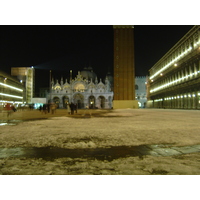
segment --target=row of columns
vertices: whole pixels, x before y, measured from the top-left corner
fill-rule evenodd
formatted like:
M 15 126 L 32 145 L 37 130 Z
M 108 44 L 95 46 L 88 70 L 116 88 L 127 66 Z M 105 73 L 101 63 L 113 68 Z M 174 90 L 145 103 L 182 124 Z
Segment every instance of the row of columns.
M 187 93 L 178 95 L 175 97 L 173 97 L 163 98 L 158 101 L 154 100 L 152 102 L 152 107 L 157 108 L 166 108 L 183 109 L 200 109 L 200 92 L 195 92 L 193 93 Z
M 151 87 L 151 90 L 163 85 L 173 82 L 175 83 L 171 84 L 169 85 L 171 86 L 166 86 L 165 88 L 177 85 L 177 84 L 182 83 L 186 81 L 188 81 L 194 78 L 197 78 L 200 74 L 200 60 L 194 62 L 188 66 L 184 66 L 186 67 L 179 70 L 167 77 L 163 79 L 158 83 Z M 175 82 L 176 80 L 180 80 L 179 81 Z M 180 79 L 184 77 L 186 78 L 182 79 Z
M 87 106 L 94 108 L 96 107 L 101 108 L 112 108 L 112 99 L 110 98 L 106 99 L 106 98 L 102 96 L 104 98 L 97 98 L 94 96 L 87 96 L 82 98 L 78 98 L 74 97 L 73 98 L 67 97 L 65 96 L 60 98 L 59 96 L 52 96 L 52 101 L 59 105 L 59 108 L 63 108 L 66 103 L 67 102 L 72 103 L 70 102 L 76 103 L 78 104 L 80 99 L 81 105 L 81 108 L 85 108 Z

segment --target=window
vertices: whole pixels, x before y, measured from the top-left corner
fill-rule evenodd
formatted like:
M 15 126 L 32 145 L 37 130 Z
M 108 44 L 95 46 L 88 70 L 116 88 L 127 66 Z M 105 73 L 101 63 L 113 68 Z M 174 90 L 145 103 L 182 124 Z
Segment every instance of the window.
M 138 90 L 138 85 L 135 85 L 135 90 Z

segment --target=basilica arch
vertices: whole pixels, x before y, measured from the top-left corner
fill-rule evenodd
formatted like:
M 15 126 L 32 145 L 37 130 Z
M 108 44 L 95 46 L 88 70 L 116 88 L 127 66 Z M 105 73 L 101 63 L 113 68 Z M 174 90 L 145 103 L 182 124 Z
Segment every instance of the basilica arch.
M 63 108 L 67 108 L 67 102 L 69 102 L 69 97 L 67 96 L 63 96 L 62 98 Z
M 60 101 L 59 96 L 58 98 L 57 96 L 53 98 L 53 102 L 57 105 L 57 108 L 59 108 Z
M 96 106 L 96 101 L 94 96 L 92 95 L 90 96 L 89 96 L 88 100 L 89 108 L 94 109 Z
M 82 82 L 78 82 L 74 84 L 76 85 L 73 86 L 73 91 L 76 92 L 85 92 L 86 87 L 85 86 Z
M 100 108 L 103 108 L 101 109 L 105 108 L 105 104 L 106 100 L 104 96 L 100 96 L 98 97 L 99 101 Z
M 84 96 L 80 93 L 76 93 L 75 95 L 74 93 L 73 99 L 73 103 L 76 104 L 77 104 L 78 108 L 79 109 L 84 108 Z

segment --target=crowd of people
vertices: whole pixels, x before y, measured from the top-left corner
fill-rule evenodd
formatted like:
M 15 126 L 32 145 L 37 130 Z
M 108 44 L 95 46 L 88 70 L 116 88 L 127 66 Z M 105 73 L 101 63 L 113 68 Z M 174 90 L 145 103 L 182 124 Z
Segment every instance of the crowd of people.
M 74 104 L 72 101 L 71 103 L 67 103 L 67 106 L 68 114 L 74 115 L 72 114 L 77 113 L 77 104 Z
M 58 104 L 52 103 L 47 103 L 49 104 L 44 104 L 39 106 L 38 110 L 43 114 L 51 113 L 52 114 L 56 113 L 57 105 Z M 73 114 L 77 113 L 78 107 L 78 105 L 73 103 L 73 102 L 66 104 L 67 112 L 69 115 L 73 115 Z M 10 103 L 8 103 L 4 105 L 3 110 L 7 112 L 7 116 L 9 117 L 12 113 L 17 111 L 16 107 L 12 104 Z M 26 108 L 30 108 L 28 109 L 33 110 L 34 108 L 35 107 L 31 105 L 30 107 L 30 105 Z M 89 109 L 87 105 L 86 107 L 86 110 Z M 21 111 L 21 107 L 19 107 L 20 112 Z
M 40 111 L 45 114 L 49 113 L 54 114 L 56 112 L 57 106 L 55 103 L 50 103 L 48 104 L 44 104 L 41 106 L 39 108 Z M 74 115 L 72 114 L 77 113 L 77 104 L 74 104 L 73 102 L 71 103 L 67 103 L 67 110 L 68 114 Z
M 3 110 L 7 112 L 7 117 L 9 117 L 10 116 L 12 112 L 16 112 L 17 110 L 13 104 L 9 103 L 5 104 L 5 106 L 3 108 Z
M 54 114 L 56 112 L 57 106 L 55 103 L 51 103 L 47 104 L 43 104 L 43 106 L 40 106 L 39 109 L 42 113 L 46 114 L 49 113 Z

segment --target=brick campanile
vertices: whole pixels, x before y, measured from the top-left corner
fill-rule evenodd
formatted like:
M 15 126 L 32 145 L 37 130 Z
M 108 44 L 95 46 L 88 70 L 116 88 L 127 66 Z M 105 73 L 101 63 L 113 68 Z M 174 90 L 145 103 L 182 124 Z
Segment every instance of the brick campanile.
M 114 109 L 127 108 L 138 108 L 138 103 L 135 99 L 135 74 L 134 53 L 134 30 L 133 26 L 129 25 L 115 25 L 113 26 L 114 32 L 114 94 L 113 107 Z

